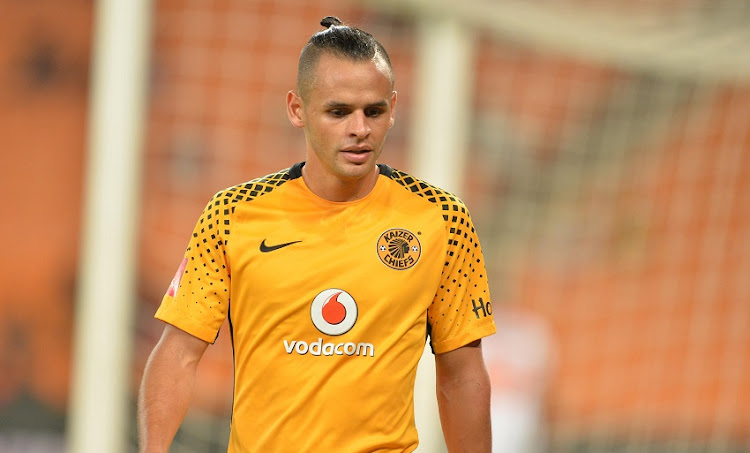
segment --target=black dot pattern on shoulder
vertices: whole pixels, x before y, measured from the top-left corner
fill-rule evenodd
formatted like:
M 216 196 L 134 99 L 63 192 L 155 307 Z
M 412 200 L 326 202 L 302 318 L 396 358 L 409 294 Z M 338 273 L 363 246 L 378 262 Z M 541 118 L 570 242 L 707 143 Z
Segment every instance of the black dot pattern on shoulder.
M 427 200 L 438 208 L 445 225 L 447 243 L 446 252 L 441 281 L 428 312 L 429 328 L 433 345 L 437 342 L 445 342 L 470 330 L 475 324 L 487 322 L 487 317 L 491 317 L 491 308 L 488 284 L 482 252 L 475 229 L 468 210 L 463 202 L 456 196 L 399 170 L 391 169 L 386 175 L 408 191 Z
M 219 191 L 209 201 L 197 222 L 185 254 L 188 263 L 182 275 L 173 300 L 173 309 L 201 324 L 219 327 L 227 315 L 230 299 L 231 266 L 227 252 L 232 230 L 232 216 L 238 203 L 251 202 L 257 198 L 268 194 L 291 179 L 288 169 Z

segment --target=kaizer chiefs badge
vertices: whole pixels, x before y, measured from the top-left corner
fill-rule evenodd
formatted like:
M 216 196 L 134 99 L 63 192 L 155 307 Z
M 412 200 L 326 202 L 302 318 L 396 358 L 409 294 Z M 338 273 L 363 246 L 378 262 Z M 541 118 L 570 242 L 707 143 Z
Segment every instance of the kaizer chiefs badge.
M 393 269 L 400 270 L 408 269 L 415 265 L 421 256 L 421 245 L 416 235 L 405 229 L 396 228 L 387 230 L 380 235 L 377 244 L 377 252 L 380 259 L 385 265 Z

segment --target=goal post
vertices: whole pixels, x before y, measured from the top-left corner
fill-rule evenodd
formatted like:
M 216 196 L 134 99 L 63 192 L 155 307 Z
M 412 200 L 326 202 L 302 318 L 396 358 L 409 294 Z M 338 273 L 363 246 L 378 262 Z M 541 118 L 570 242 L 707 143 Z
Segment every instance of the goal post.
M 88 145 L 81 252 L 80 276 L 76 303 L 71 397 L 67 435 L 68 451 L 82 453 L 127 451 L 131 393 L 133 322 L 136 306 L 135 275 L 139 204 L 142 144 L 145 122 L 147 58 L 149 51 L 151 2 L 144 0 L 123 1 L 113 0 L 96 1 L 93 41 L 92 74 L 88 127 Z

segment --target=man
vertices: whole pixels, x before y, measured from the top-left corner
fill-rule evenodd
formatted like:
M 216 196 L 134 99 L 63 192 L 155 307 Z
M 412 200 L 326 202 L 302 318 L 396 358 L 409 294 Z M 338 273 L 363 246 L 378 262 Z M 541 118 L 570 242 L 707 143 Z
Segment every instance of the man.
M 330 17 L 320 23 L 328 28 L 315 34 L 301 52 L 296 90 L 286 95 L 290 123 L 305 130 L 306 160 L 287 169 L 219 192 L 210 200 L 197 224 L 182 263 L 155 317 L 168 323 L 147 364 L 139 398 L 139 429 L 142 452 L 166 452 L 187 410 L 199 359 L 228 315 L 234 353 L 235 381 L 229 452 L 412 452 L 418 445 L 413 413 L 413 394 L 416 369 L 428 334 L 435 355 L 438 399 L 443 430 L 450 452 L 490 452 L 489 383 L 479 341 L 495 331 L 481 250 L 466 207 L 453 195 L 377 162 L 388 130 L 393 125 L 396 101 L 391 64 L 384 48 L 370 35 Z

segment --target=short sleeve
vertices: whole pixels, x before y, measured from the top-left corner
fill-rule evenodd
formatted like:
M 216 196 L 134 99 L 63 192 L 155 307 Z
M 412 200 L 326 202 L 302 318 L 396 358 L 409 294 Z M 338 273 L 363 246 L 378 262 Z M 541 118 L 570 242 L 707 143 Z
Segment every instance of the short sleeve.
M 492 306 L 483 256 L 479 241 L 468 211 L 465 205 L 455 197 L 450 197 L 446 202 L 443 212 L 447 236 L 447 246 L 446 257 L 440 283 L 428 312 L 428 317 L 432 347 L 435 353 L 441 353 L 453 350 L 486 336 L 493 334 L 496 330 L 492 313 Z
M 210 343 L 214 342 L 221 326 L 228 313 L 230 297 L 230 269 L 227 253 L 227 244 L 231 226 L 231 208 L 228 197 L 219 191 L 207 204 L 194 229 L 182 261 L 156 313 L 155 317 Z

